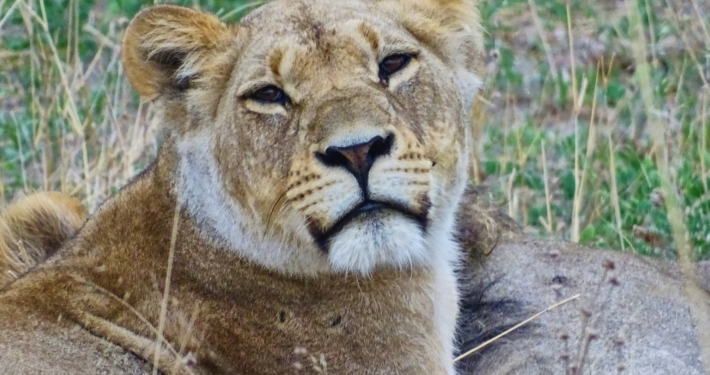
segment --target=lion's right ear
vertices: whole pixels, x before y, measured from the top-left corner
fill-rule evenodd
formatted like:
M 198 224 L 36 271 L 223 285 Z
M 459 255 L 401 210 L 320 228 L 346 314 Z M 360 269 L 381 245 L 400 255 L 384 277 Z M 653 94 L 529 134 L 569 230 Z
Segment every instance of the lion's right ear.
M 200 75 L 208 58 L 226 42 L 231 29 L 213 15 L 201 12 L 190 8 L 166 5 L 158 5 L 143 10 L 136 15 L 128 26 L 122 44 L 122 62 L 128 79 L 139 94 L 149 99 L 153 99 L 164 93 L 184 91 L 188 88 L 192 79 Z

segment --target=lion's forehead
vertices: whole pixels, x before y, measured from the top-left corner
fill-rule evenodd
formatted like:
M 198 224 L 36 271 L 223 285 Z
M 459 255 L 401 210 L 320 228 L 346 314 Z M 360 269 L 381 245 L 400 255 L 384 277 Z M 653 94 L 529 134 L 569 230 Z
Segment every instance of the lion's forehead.
M 344 0 L 340 3 L 329 0 L 277 0 L 261 7 L 245 17 L 240 25 L 244 30 L 244 39 L 233 47 L 238 50 L 235 64 L 232 68 L 231 93 L 245 92 L 249 87 L 275 85 L 283 90 L 298 110 L 291 113 L 299 119 L 292 122 L 303 131 L 298 132 L 300 140 L 326 139 L 335 129 L 317 125 L 336 123 L 354 128 L 380 125 L 408 127 L 421 143 L 429 132 L 440 131 L 450 134 L 453 129 L 432 127 L 434 122 L 450 124 L 457 121 L 449 112 L 459 108 L 458 90 L 454 87 L 450 67 L 436 59 L 408 30 L 398 14 L 389 14 L 375 3 L 362 0 Z M 419 57 L 416 67 L 418 73 L 408 81 L 392 89 L 405 99 L 393 103 L 382 86 L 378 65 L 385 55 L 403 50 L 416 50 Z M 336 105 L 347 118 L 337 121 L 327 116 L 333 111 L 326 111 L 331 104 Z M 358 110 L 360 104 L 381 110 L 376 114 L 371 110 Z M 451 111 L 431 110 L 451 106 Z
M 332 1 L 317 0 L 293 1 L 278 0 L 265 5 L 246 16 L 241 22 L 241 26 L 249 31 L 249 51 L 242 52 L 257 54 L 265 54 L 276 48 L 283 49 L 289 47 L 301 54 L 310 53 L 310 57 L 321 60 L 340 54 L 344 56 L 352 55 L 360 46 L 353 45 L 352 40 L 362 36 L 358 29 L 361 25 L 366 24 L 384 39 L 388 39 L 387 34 L 395 34 L 399 29 L 393 19 L 373 9 L 372 5 L 360 0 L 339 1 L 335 7 Z
M 240 22 L 243 26 L 254 27 L 276 34 L 291 33 L 298 31 L 312 32 L 312 38 L 317 38 L 320 32 L 319 27 L 339 27 L 343 21 L 356 20 L 366 20 L 378 23 L 386 22 L 390 19 L 380 12 L 376 12 L 369 2 L 358 0 L 348 0 L 340 1 L 336 4 L 331 0 L 305 0 L 301 1 L 283 0 L 276 0 L 264 5 L 245 16 Z
M 375 65 L 380 58 L 376 43 L 381 47 L 386 44 L 406 45 L 411 46 L 419 43 L 391 17 L 382 12 L 378 12 L 370 2 L 357 0 L 339 1 L 335 7 L 332 1 L 318 0 L 309 0 L 297 2 L 278 0 L 265 5 L 246 16 L 240 24 L 246 31 L 249 37 L 236 47 L 239 61 L 233 70 L 237 81 L 260 80 L 270 77 L 286 90 L 296 102 L 306 97 L 310 100 L 323 96 L 328 96 L 337 91 L 370 91 L 365 87 L 379 83 Z M 370 38 L 372 33 L 376 34 L 374 44 Z

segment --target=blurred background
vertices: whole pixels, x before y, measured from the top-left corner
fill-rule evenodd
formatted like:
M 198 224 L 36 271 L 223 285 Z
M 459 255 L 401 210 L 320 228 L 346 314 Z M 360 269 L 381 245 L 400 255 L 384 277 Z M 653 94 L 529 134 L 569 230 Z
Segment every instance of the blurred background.
M 533 236 L 556 237 L 607 248 L 670 259 L 681 249 L 696 258 L 710 258 L 709 122 L 710 98 L 710 3 L 706 0 L 480 0 L 486 36 L 485 86 L 474 109 L 471 121 L 476 140 L 471 180 L 488 188 L 488 198 L 510 214 Z M 152 118 L 151 103 L 141 103 L 124 78 L 120 62 L 120 38 L 129 19 L 149 2 L 130 0 L 0 0 L 0 202 L 8 202 L 19 193 L 37 190 L 60 190 L 81 197 L 92 211 L 150 162 L 159 144 L 160 124 Z M 213 12 L 231 23 L 262 3 L 249 1 L 194 0 L 172 2 Z

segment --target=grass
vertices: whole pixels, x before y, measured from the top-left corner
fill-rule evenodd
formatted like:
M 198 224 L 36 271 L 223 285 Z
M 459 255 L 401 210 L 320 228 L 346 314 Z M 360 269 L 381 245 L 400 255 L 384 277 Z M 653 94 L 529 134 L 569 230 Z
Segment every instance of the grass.
M 559 237 L 596 246 L 670 258 L 687 247 L 689 259 L 710 259 L 710 159 L 709 140 L 710 6 L 697 0 L 570 1 L 552 0 L 482 0 L 482 11 L 487 34 L 486 85 L 472 120 L 477 136 L 473 180 L 491 187 L 491 194 L 532 234 L 542 237 Z M 149 163 L 158 146 L 159 124 L 152 120 L 150 104 L 141 104 L 124 79 L 119 60 L 121 34 L 128 20 L 144 3 L 136 0 L 53 1 L 39 0 L 0 0 L 0 199 L 8 200 L 19 191 L 38 189 L 62 190 L 82 197 L 92 210 Z M 236 20 L 249 8 L 245 1 L 195 0 L 178 3 L 215 11 L 227 20 Z
M 697 3 L 665 1 L 601 2 L 524 1 L 486 2 L 484 13 L 489 32 L 488 90 L 484 94 L 488 102 L 475 120 L 483 136 L 480 145 L 476 179 L 497 186 L 500 196 L 509 202 L 509 213 L 525 224 L 526 229 L 540 236 L 555 236 L 603 247 L 674 258 L 678 249 L 665 200 L 674 200 L 687 230 L 687 238 L 694 258 L 709 258 L 710 208 L 707 171 L 708 159 L 708 87 L 705 76 L 710 66 L 710 36 L 707 32 L 708 12 Z M 641 14 L 639 22 L 648 43 L 638 42 L 636 30 L 631 25 L 634 14 Z M 634 51 L 635 46 L 641 46 L 643 57 L 637 60 Z M 661 185 L 667 173 L 669 189 Z M 660 131 L 660 137 L 653 137 L 654 128 Z

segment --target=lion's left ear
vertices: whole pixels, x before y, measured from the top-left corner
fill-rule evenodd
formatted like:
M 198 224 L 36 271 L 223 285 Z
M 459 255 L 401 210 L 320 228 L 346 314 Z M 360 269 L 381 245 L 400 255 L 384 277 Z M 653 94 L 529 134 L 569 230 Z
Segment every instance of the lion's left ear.
M 127 77 L 133 86 L 140 95 L 149 99 L 153 99 L 163 94 L 184 90 L 189 86 L 191 78 L 202 74 L 210 59 L 218 49 L 226 43 L 231 29 L 216 17 L 190 8 L 166 5 L 159 5 L 144 9 L 134 17 L 126 30 L 122 45 L 122 60 Z
M 385 12 L 389 13 L 407 29 L 411 34 L 438 54 L 442 60 L 453 68 L 457 75 L 465 100 L 472 101 L 479 86 L 485 53 L 484 49 L 483 30 L 480 21 L 480 16 L 477 0 L 377 0 L 376 4 Z

